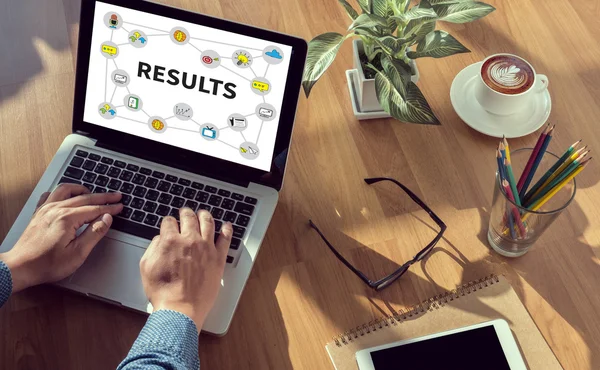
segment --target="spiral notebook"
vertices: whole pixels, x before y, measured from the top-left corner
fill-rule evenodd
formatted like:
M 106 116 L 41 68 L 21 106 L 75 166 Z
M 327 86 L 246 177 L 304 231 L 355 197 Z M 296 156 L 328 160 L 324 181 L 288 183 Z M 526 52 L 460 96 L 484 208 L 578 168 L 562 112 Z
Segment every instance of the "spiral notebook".
M 507 321 L 511 329 L 528 368 L 532 370 L 541 369 L 546 370 L 563 369 L 515 292 L 504 277 L 494 275 L 465 284 L 452 291 L 431 298 L 409 309 L 373 321 L 359 326 L 340 335 L 326 347 L 336 370 L 358 370 L 354 353 L 360 350 L 396 341 L 413 338 L 479 323 L 495 319 L 503 319 Z M 464 356 L 469 350 L 465 348 L 465 352 L 456 356 Z M 448 366 L 452 368 L 452 358 Z

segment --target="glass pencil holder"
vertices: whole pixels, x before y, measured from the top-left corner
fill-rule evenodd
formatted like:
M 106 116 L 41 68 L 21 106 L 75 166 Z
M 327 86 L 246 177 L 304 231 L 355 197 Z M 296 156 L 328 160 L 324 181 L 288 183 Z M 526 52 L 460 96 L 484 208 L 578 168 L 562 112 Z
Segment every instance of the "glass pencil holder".
M 573 200 L 576 192 L 576 182 L 574 178 L 570 181 L 544 203 L 540 208 L 535 210 L 519 205 L 509 197 L 503 186 L 499 173 L 496 170 L 496 176 L 487 237 L 491 248 L 498 253 L 507 257 L 518 257 L 524 255 Z M 525 167 L 534 148 L 524 148 L 511 152 L 512 171 L 516 182 L 520 181 L 519 177 Z M 532 188 L 538 181 L 558 160 L 558 156 L 550 152 L 546 152 L 539 164 L 528 189 Z M 524 201 L 536 199 L 534 195 L 530 197 L 524 197 Z

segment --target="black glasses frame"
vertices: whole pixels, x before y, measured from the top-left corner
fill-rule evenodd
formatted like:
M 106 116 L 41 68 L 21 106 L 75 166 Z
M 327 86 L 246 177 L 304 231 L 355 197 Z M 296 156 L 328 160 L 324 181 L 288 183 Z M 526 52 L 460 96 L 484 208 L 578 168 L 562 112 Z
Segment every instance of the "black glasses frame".
M 356 268 L 338 252 L 314 223 L 309 219 L 310 226 L 317 231 L 317 232 L 329 248 L 340 261 L 370 287 L 379 291 L 390 285 L 404 274 L 412 264 L 420 261 L 428 255 L 442 237 L 447 227 L 443 221 L 419 198 L 409 189 L 395 179 L 380 177 L 378 178 L 368 178 L 363 180 L 369 185 L 383 181 L 388 181 L 392 182 L 398 186 L 416 203 L 429 214 L 432 219 L 440 228 L 440 230 L 436 237 L 425 247 L 415 255 L 412 259 L 405 263 L 389 275 L 381 279 L 374 281 L 370 279 L 362 272 Z

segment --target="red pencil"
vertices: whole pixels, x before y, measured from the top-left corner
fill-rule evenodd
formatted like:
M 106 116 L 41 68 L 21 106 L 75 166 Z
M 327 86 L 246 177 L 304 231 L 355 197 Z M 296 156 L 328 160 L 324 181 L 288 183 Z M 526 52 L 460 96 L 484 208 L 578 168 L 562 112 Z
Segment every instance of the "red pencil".
M 522 238 L 525 238 L 527 232 L 526 231 L 522 221 L 521 218 L 519 210 L 514 206 L 510 206 L 513 216 L 515 222 L 519 230 L 519 234 L 520 234 Z M 503 188 L 508 198 L 513 202 L 515 202 L 515 199 L 513 195 L 510 187 L 508 181 L 504 180 L 502 183 Z
M 518 181 L 517 185 L 517 189 L 519 193 L 520 193 L 529 174 L 543 144 L 550 128 L 550 124 L 548 124 L 546 128 L 539 137 L 537 142 L 530 156 L 525 168 L 522 173 Z

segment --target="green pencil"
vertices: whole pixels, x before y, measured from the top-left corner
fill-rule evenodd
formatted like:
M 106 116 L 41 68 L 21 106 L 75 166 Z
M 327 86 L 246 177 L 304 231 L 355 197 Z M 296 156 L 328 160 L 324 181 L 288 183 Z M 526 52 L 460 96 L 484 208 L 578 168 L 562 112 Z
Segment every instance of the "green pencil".
M 508 175 L 508 181 L 515 200 L 515 203 L 520 206 L 522 205 L 520 199 L 517 189 L 516 184 L 515 178 L 513 173 L 511 163 L 509 159 L 505 157 L 504 163 L 506 167 L 506 171 Z

